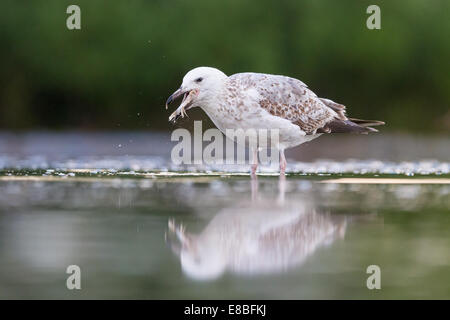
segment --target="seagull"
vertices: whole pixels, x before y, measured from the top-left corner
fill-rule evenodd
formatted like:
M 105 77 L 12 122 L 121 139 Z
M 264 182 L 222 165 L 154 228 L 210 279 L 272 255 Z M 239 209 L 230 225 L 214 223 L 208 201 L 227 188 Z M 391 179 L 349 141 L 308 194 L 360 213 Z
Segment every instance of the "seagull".
M 181 104 L 169 117 L 169 121 L 176 122 L 179 118 L 187 115 L 186 111 L 194 107 L 200 107 L 208 116 L 220 131 L 225 134 L 228 129 L 255 129 L 278 130 L 279 134 L 278 149 L 280 157 L 280 174 L 284 175 L 287 163 L 284 153 L 285 149 L 294 147 L 314 139 L 323 134 L 340 133 L 350 133 L 365 134 L 378 131 L 371 126 L 384 125 L 382 121 L 351 118 L 346 117 L 346 107 L 329 99 L 320 98 L 301 81 L 287 76 L 248 72 L 235 74 L 228 76 L 218 69 L 210 67 L 197 67 L 188 72 L 184 77 L 181 86 L 166 100 L 166 107 L 179 97 L 183 97 Z M 257 159 L 258 148 L 252 150 L 253 159 L 251 169 L 252 176 L 256 174 L 258 164 Z
M 344 238 L 347 227 L 347 216 L 340 215 L 336 216 L 323 212 L 318 212 L 302 201 L 295 200 L 291 203 L 280 206 L 268 198 L 255 205 L 249 205 L 244 202 L 235 207 L 221 209 L 200 233 L 189 233 L 183 224 L 176 224 L 173 219 L 169 220 L 166 240 L 180 260 L 183 272 L 188 276 L 197 280 L 210 280 L 218 278 L 227 272 L 244 275 L 278 273 L 286 271 L 300 265 L 320 248 L 331 245 L 334 241 Z

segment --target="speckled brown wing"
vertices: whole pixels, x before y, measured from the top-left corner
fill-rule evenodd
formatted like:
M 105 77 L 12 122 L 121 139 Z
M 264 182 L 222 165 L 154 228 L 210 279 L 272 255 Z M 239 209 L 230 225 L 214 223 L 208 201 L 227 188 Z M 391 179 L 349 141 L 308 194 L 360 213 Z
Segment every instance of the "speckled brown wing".
M 257 73 L 240 73 L 231 76 L 230 79 L 242 89 L 246 90 L 254 87 L 258 92 L 260 96 L 259 105 L 271 114 L 288 120 L 297 125 L 307 134 L 315 134 L 328 123 L 337 118 L 341 115 L 329 107 L 308 88 L 304 83 L 299 80 L 285 76 L 261 74 Z M 341 109 L 342 116 L 345 117 L 344 113 Z
M 370 132 L 376 132 L 378 131 L 370 126 L 384 125 L 384 122 L 375 120 L 364 120 L 351 118 L 347 118 L 346 113 L 346 107 L 329 99 L 320 98 L 313 92 L 300 80 L 284 76 L 255 73 L 241 73 L 230 76 L 231 81 L 241 89 L 246 90 L 254 88 L 258 91 L 259 95 L 258 105 L 273 115 L 288 120 L 297 125 L 308 135 L 319 133 L 357 133 L 366 134 Z

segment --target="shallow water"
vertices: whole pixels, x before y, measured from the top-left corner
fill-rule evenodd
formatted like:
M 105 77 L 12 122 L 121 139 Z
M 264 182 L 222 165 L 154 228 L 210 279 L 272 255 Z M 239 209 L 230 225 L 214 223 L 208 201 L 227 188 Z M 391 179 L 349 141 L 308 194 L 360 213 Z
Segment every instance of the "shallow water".
M 80 179 L 70 177 L 53 180 L 0 180 L 0 288 L 0 298 L 288 298 L 450 298 L 450 233 L 450 184 L 342 184 L 313 179 L 289 178 L 284 182 L 275 177 L 259 177 L 257 184 L 246 177 L 198 177 L 138 179 L 100 178 Z M 66 287 L 66 267 L 73 264 L 79 265 L 82 275 L 82 290 L 70 292 Z M 381 269 L 381 290 L 369 290 L 366 286 L 368 265 L 378 265 Z M 176 230 L 182 224 L 186 229 L 177 235 Z M 175 232 L 170 231 L 169 220 L 174 222 Z
M 274 168 L 264 168 L 256 181 L 249 178 L 246 165 L 237 168 L 204 166 L 178 167 L 171 166 L 164 144 L 158 145 L 147 155 L 137 146 L 124 152 L 100 148 L 106 140 L 86 139 L 92 147 L 78 145 L 81 136 L 54 135 L 37 138 L 26 137 L 22 142 L 0 141 L 0 273 L 0 298 L 62 298 L 66 299 L 117 298 L 219 299 L 224 298 L 284 299 L 337 298 L 341 299 L 422 298 L 450 298 L 450 186 L 449 165 L 440 141 L 434 154 L 444 156 L 431 158 L 426 156 L 351 160 L 343 160 L 338 157 L 306 162 L 290 159 L 288 178 L 280 180 Z M 66 289 L 67 268 L 70 264 L 81 267 L 81 290 Z M 378 265 L 381 271 L 381 290 L 369 290 L 366 284 L 369 265 Z M 73 142 L 74 148 L 63 147 L 66 140 Z M 134 136 L 115 136 L 124 141 Z

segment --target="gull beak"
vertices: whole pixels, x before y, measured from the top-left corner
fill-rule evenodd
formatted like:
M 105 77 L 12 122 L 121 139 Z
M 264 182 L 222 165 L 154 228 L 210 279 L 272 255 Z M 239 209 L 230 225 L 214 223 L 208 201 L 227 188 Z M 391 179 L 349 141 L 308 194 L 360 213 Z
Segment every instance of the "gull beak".
M 168 108 L 169 103 L 170 104 L 179 97 L 183 94 L 181 87 L 173 93 L 167 100 L 165 106 L 167 111 Z
M 194 100 L 198 95 L 199 91 L 198 89 L 194 89 L 189 91 L 183 91 L 181 88 L 176 91 L 167 99 L 166 104 L 166 108 L 167 110 L 169 104 L 178 98 L 183 95 L 183 99 L 181 105 L 173 112 L 169 118 L 169 121 L 177 122 L 176 121 L 180 116 L 182 117 L 187 116 L 186 111 L 190 108 L 192 107 Z
M 184 249 L 190 250 L 192 246 L 192 240 L 190 235 L 186 231 L 185 227 L 181 224 L 177 226 L 173 219 L 169 219 L 168 225 L 169 233 L 165 234 L 166 241 L 170 246 L 174 252 L 178 254 Z M 177 240 L 176 242 L 173 240 Z

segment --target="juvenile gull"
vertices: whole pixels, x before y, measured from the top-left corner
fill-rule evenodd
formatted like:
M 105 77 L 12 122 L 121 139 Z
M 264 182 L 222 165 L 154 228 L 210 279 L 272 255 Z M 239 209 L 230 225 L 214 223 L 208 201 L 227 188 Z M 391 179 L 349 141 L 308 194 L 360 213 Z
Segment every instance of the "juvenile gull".
M 279 143 L 276 147 L 280 154 L 280 173 L 284 174 L 286 167 L 286 160 L 284 154 L 284 150 L 314 139 L 325 133 L 352 133 L 365 134 L 378 131 L 370 126 L 385 124 L 381 121 L 347 118 L 345 106 L 328 99 L 320 98 L 305 85 L 302 81 L 285 76 L 256 73 L 240 73 L 228 76 L 218 69 L 209 67 L 199 67 L 190 71 L 184 76 L 182 86 L 167 99 L 166 110 L 170 103 L 179 97 L 183 96 L 182 103 L 168 119 L 174 122 L 179 118 L 186 116 L 186 110 L 197 106 L 203 109 L 219 130 L 225 133 L 227 129 L 256 129 L 279 130 Z M 252 174 L 255 174 L 257 167 L 257 148 L 251 151 L 253 156 Z
M 245 275 L 275 273 L 286 271 L 300 265 L 319 248 L 329 245 L 336 240 L 344 237 L 347 226 L 347 216 L 334 216 L 311 209 L 299 200 L 286 206 L 276 206 L 273 201 L 263 200 L 261 204 L 254 206 L 247 206 L 241 202 L 242 207 L 225 208 L 216 215 L 200 233 L 196 234 L 188 232 L 182 224 L 177 225 L 173 220 L 169 220 L 169 231 L 166 235 L 166 240 L 180 259 L 183 271 L 189 276 L 195 279 L 204 280 L 215 279 L 227 272 Z

